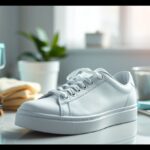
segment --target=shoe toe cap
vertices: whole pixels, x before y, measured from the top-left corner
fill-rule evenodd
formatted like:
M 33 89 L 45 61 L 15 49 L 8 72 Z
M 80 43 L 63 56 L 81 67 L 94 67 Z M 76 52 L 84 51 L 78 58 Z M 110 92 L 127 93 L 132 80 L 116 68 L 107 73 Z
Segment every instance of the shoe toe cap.
M 20 110 L 22 110 L 35 113 L 37 112 L 38 113 L 51 114 L 56 115 L 60 115 L 59 106 L 60 105 L 58 105 L 56 100 L 52 98 L 45 98 L 41 99 L 30 101 L 23 103 L 19 109 L 18 108 L 18 112 Z

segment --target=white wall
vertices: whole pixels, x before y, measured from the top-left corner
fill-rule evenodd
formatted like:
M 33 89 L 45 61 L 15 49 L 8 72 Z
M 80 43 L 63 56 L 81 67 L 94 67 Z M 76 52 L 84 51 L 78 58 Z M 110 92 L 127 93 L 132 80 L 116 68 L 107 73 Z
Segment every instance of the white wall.
M 69 52 L 68 56 L 64 59 L 61 59 L 61 64 L 60 68 L 59 81 L 60 84 L 64 83 L 67 75 L 72 71 L 75 69 L 77 69 L 83 67 L 89 67 L 93 69 L 99 68 L 100 67 L 104 68 L 113 74 L 119 71 L 128 70 L 132 71 L 131 70 L 131 68 L 135 66 L 150 66 L 150 49 L 145 49 L 147 50 L 142 49 L 138 50 L 132 49 L 127 49 L 129 48 L 122 50 L 111 49 L 107 50 L 105 49 L 100 49 L 94 50 L 96 49 L 82 50 L 77 50 L 69 51 Z
M 20 9 L 20 30 L 28 32 L 34 32 L 36 27 L 41 27 L 46 30 L 51 41 L 53 33 L 53 6 L 21 6 Z M 34 45 L 25 39 L 23 38 L 21 38 L 20 43 L 20 47 L 21 51 L 26 51 L 26 50 L 30 51 L 31 50 L 35 50 L 35 49 Z
M 3 76 L 4 74 L 8 76 L 9 76 L 11 72 L 11 75 L 15 75 L 16 73 L 16 57 L 18 53 L 19 48 L 19 44 L 18 39 L 17 32 L 19 28 L 19 7 L 17 6 L 0 6 L 0 42 L 1 42 L 5 43 L 6 47 L 6 50 L 7 64 L 5 68 L 5 69 L 0 71 L 0 75 Z
M 39 26 L 45 29 L 49 36 L 51 41 L 51 39 L 53 34 L 53 6 L 0 6 L 0 42 L 4 42 L 6 46 L 7 62 L 6 68 L 0 71 L 0 76 L 9 76 L 18 77 L 17 62 L 17 56 L 22 52 L 27 50 L 30 51 L 35 50 L 35 49 L 34 45 L 22 37 L 18 35 L 18 31 L 23 30 L 21 31 L 33 32 L 36 27 Z
M 0 76 L 4 75 L 11 76 L 17 76 L 17 63 L 16 58 L 21 51 L 29 50 L 33 50 L 35 49 L 33 45 L 25 39 L 17 35 L 17 31 L 21 30 L 26 31 L 33 31 L 36 26 L 40 26 L 46 29 L 49 34 L 50 40 L 53 34 L 54 25 L 53 24 L 54 20 L 53 16 L 54 10 L 53 6 L 0 6 L 0 42 L 4 42 L 6 44 L 7 64 L 4 70 L 0 71 Z M 138 66 L 150 65 L 150 49 L 144 50 L 142 49 L 138 51 L 127 48 L 123 50 L 96 50 L 92 49 L 83 51 L 77 50 L 69 51 L 68 55 L 65 59 L 61 59 L 61 65 L 59 77 L 59 83 L 64 83 L 67 75 L 68 74 L 75 69 L 82 67 L 89 67 L 93 69 L 98 67 L 102 67 L 108 69 L 112 73 L 122 70 L 130 70 L 132 66 Z

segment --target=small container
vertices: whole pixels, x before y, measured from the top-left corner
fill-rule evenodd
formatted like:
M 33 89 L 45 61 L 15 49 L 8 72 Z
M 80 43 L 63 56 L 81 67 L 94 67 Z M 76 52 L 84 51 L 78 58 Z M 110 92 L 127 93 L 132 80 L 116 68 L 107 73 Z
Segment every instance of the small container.
M 102 47 L 103 35 L 103 33 L 101 33 L 97 31 L 98 32 L 92 33 L 86 33 L 85 38 L 86 36 L 86 47 L 99 47 L 97 48 Z
M 150 66 L 144 66 L 142 67 L 133 67 L 132 69 L 134 73 L 135 84 L 137 89 L 138 98 L 140 101 L 145 100 L 150 100 Z

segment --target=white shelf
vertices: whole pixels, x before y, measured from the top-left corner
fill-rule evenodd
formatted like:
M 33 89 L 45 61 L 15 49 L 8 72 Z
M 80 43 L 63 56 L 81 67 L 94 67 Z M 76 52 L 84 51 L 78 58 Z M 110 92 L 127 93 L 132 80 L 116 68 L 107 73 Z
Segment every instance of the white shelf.
M 145 47 L 147 48 L 135 48 L 129 47 L 131 48 L 127 47 L 111 47 L 113 48 L 109 47 L 111 48 L 92 48 L 76 49 L 68 49 L 68 53 L 72 53 L 83 54 L 81 53 L 85 54 L 85 52 L 90 54 L 93 53 L 113 53 L 111 54 L 120 53 L 124 53 L 131 54 L 129 53 L 134 53 L 138 54 L 136 53 L 145 54 L 150 54 L 150 46 L 149 48 Z

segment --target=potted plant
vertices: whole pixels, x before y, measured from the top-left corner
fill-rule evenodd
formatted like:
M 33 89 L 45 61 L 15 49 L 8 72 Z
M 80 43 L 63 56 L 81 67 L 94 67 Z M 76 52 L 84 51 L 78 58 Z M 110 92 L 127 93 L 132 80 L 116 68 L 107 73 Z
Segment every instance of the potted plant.
M 50 42 L 48 37 L 46 33 L 43 29 L 39 28 L 36 29 L 36 34 L 33 33 L 19 32 L 20 34 L 32 42 L 33 42 L 36 47 L 36 52 L 27 51 L 22 53 L 18 56 L 19 61 L 18 63 L 20 76 L 21 80 L 36 82 L 40 84 L 42 88 L 42 93 L 45 93 L 52 89 L 55 89 L 57 86 L 58 75 L 59 71 L 60 63 L 58 59 L 62 57 L 66 56 L 66 49 L 64 46 L 60 46 L 59 43 L 59 33 L 55 33 L 51 42 Z

